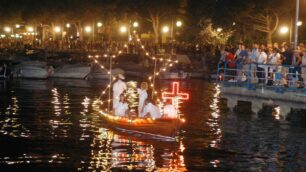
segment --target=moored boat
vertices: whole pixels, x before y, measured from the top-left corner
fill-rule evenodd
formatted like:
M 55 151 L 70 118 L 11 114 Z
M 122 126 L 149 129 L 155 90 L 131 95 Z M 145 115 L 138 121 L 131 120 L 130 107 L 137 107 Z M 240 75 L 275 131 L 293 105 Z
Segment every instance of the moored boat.
M 100 112 L 103 119 L 107 121 L 107 123 L 111 124 L 111 127 L 122 131 L 131 131 L 140 134 L 150 135 L 155 136 L 161 138 L 165 138 L 174 139 L 183 121 L 182 119 L 163 119 L 141 118 L 134 118 L 122 117 L 114 116 L 110 114 L 102 112 Z
M 157 78 L 162 79 L 167 79 L 172 80 L 170 79 L 183 80 L 188 79 L 190 78 L 190 74 L 189 72 L 181 71 L 168 71 L 170 72 L 165 72 L 160 75 L 161 76 Z
M 106 70 L 102 69 L 98 66 L 93 66 L 92 65 L 91 70 L 90 74 L 86 77 L 88 77 L 88 79 L 107 79 L 108 81 L 109 77 L 108 69 Z M 124 76 L 125 72 L 125 71 L 119 68 L 115 68 L 113 69 L 112 70 L 112 74 L 113 76 L 117 76 L 119 74 L 123 74 Z
M 46 62 L 38 61 L 25 61 L 21 63 L 14 68 L 13 75 L 16 77 L 24 78 L 37 79 L 46 79 L 53 73 L 53 69 L 52 67 L 48 67 Z
M 54 74 L 53 73 L 52 77 L 59 78 L 63 78 L 80 79 L 84 79 L 90 73 L 91 69 L 89 65 L 77 64 L 66 64 L 62 66 L 55 69 Z

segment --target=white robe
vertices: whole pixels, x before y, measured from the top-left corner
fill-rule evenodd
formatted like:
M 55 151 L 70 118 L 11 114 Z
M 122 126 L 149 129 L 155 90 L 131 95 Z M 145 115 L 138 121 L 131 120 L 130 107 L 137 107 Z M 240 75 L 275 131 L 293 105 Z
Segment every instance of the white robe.
M 119 98 L 120 94 L 122 94 L 127 88 L 127 86 L 125 82 L 119 79 L 119 80 L 114 83 L 113 86 L 113 107 L 115 107 L 115 105 L 118 101 L 119 103 Z
M 139 95 L 138 111 L 138 113 L 140 117 L 143 109 L 144 103 L 145 101 L 148 97 L 147 91 L 139 88 L 138 87 L 137 92 Z
M 125 103 L 120 102 L 116 102 L 116 104 L 114 106 L 114 114 L 117 116 L 121 116 L 121 117 L 126 115 L 126 111 L 128 110 L 128 105 L 125 101 Z
M 173 118 L 171 119 L 177 118 L 177 111 L 173 105 L 169 104 L 164 106 L 164 112 L 163 110 L 164 114 L 164 117 L 167 118 Z
M 148 104 L 144 106 L 144 111 L 141 117 L 143 117 L 149 113 L 151 117 L 156 119 L 157 118 L 161 118 L 161 116 L 159 108 L 151 103 L 148 103 Z

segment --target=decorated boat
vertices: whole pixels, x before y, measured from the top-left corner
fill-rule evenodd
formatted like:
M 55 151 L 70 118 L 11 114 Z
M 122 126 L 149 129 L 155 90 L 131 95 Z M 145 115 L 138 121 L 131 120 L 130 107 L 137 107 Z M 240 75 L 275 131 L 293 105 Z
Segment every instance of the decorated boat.
M 184 119 L 166 119 L 138 118 L 132 118 L 115 116 L 111 114 L 100 111 L 101 115 L 104 120 L 109 124 L 110 124 L 110 127 L 116 129 L 120 131 L 131 132 L 138 134 L 151 135 L 152 137 L 163 138 L 167 139 L 174 140 L 177 133 L 179 129 L 184 122 Z

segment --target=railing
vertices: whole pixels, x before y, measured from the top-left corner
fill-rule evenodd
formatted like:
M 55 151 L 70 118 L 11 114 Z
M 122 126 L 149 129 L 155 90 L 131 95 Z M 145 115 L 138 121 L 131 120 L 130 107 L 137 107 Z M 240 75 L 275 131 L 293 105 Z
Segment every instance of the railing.
M 248 64 L 239 65 L 233 68 L 229 66 L 228 62 L 223 64 L 218 64 L 217 71 L 217 76 L 216 81 L 221 84 L 225 87 L 244 87 L 249 90 L 264 89 L 268 89 L 273 90 L 278 93 L 283 93 L 287 91 L 294 92 L 301 92 L 306 94 L 306 66 L 299 66 L 295 65 L 289 66 L 283 65 L 261 64 L 254 63 Z

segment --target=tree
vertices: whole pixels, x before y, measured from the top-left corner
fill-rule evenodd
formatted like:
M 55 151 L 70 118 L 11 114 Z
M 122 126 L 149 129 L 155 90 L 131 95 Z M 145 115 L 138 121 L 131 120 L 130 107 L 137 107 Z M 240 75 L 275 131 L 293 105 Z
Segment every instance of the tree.
M 138 12 L 139 16 L 143 17 L 145 21 L 149 22 L 152 26 L 154 37 L 155 43 L 159 43 L 160 39 L 161 25 L 161 23 L 170 23 L 172 19 L 173 19 L 177 18 L 181 13 L 181 15 L 185 13 L 186 1 L 187 0 L 154 0 L 138 1 L 132 0 L 129 4 L 135 4 L 134 9 Z
M 277 30 L 279 23 L 279 15 L 275 11 L 267 9 L 265 13 L 263 13 L 256 15 L 252 16 L 254 15 L 247 16 L 253 21 L 254 25 L 254 29 L 258 31 L 266 33 L 267 38 L 266 36 L 267 43 L 268 45 L 272 45 L 272 37 L 273 33 Z
M 215 46 L 219 45 L 223 45 L 227 44 L 227 42 L 232 35 L 234 31 L 235 30 L 222 30 L 219 28 L 213 28 L 213 25 L 210 19 L 206 19 L 201 22 L 202 24 L 202 29 L 199 35 L 198 39 L 202 44 L 207 45 L 211 45 Z
M 233 27 L 232 23 L 236 23 L 236 33 L 241 35 L 242 40 L 247 40 L 246 36 L 249 36 L 249 39 L 255 40 L 253 39 L 258 36 L 258 32 L 265 34 L 266 43 L 270 44 L 272 43 L 273 35 L 276 31 L 278 27 L 280 18 L 285 18 L 290 15 L 294 4 L 288 1 L 284 0 L 268 0 L 270 1 L 262 0 L 255 0 L 257 1 L 249 0 L 231 0 L 233 1 L 225 0 L 218 0 L 216 7 L 219 10 L 214 13 L 213 18 L 213 23 L 226 27 Z M 228 16 L 225 19 L 224 16 Z M 219 12 L 222 11 L 222 13 Z

